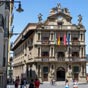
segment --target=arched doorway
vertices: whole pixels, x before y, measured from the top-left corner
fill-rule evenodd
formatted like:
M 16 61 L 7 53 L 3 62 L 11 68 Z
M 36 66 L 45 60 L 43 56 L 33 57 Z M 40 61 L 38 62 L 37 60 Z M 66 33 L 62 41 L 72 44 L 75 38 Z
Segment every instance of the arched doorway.
M 56 73 L 57 78 L 56 76 L 57 80 L 58 81 L 65 81 L 65 69 L 63 67 L 59 67 L 57 70 L 57 75 Z

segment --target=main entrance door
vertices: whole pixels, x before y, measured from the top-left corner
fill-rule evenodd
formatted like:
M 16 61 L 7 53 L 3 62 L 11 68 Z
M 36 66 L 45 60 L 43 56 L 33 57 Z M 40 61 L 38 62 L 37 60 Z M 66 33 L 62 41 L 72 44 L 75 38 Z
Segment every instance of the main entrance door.
M 44 67 L 43 68 L 43 81 L 48 81 L 48 67 L 46 66 Z
M 57 76 L 56 74 L 57 77 L 57 81 L 65 81 L 65 69 L 63 67 L 59 67 L 57 70 Z

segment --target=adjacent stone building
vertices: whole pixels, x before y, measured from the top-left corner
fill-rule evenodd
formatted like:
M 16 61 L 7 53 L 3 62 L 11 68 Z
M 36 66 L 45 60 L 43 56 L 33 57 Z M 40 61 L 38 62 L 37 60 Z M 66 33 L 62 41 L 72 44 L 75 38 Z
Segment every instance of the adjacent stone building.
M 9 41 L 10 37 L 9 35 L 10 31 L 10 27 L 12 24 L 12 20 L 13 18 L 12 13 L 13 7 L 13 3 L 10 3 L 8 2 L 13 0 L 0 0 L 0 88 L 6 88 L 7 78 L 7 70 L 9 55 L 9 51 L 10 53 L 9 47 L 9 43 L 10 39 Z
M 37 76 L 40 80 L 41 81 L 49 81 L 52 79 L 53 79 L 57 81 L 65 81 L 65 79 L 71 80 L 76 79 L 80 81 L 86 81 L 86 69 L 85 44 L 85 32 L 86 32 L 85 28 L 82 24 L 82 17 L 80 14 L 78 17 L 78 23 L 76 24 L 74 24 L 71 22 L 72 18 L 68 9 L 66 8 L 61 8 L 60 4 L 58 4 L 57 7 L 51 9 L 50 13 L 46 20 L 43 23 L 42 20 L 42 13 L 41 15 L 40 13 L 38 17 L 39 21 L 38 23 L 29 23 L 18 37 L 15 41 L 13 46 L 12 49 L 14 52 L 14 57 L 13 64 L 14 62 L 13 73 L 13 78 L 16 78 L 16 76 L 25 77 L 27 77 L 27 79 L 36 78 Z

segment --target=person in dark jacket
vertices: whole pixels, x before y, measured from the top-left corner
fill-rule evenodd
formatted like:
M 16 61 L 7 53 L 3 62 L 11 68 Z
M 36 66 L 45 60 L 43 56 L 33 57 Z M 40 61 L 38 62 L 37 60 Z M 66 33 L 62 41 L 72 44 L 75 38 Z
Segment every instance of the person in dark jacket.
M 34 82 L 32 78 L 29 86 L 29 88 L 36 88 L 34 86 Z
M 22 77 L 21 80 L 20 88 L 24 88 L 24 79 Z

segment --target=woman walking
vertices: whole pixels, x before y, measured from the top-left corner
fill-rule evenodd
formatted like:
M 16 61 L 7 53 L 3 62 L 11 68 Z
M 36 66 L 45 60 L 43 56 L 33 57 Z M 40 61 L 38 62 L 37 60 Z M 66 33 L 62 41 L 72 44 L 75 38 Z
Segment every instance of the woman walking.
M 69 84 L 67 79 L 66 78 L 65 84 L 65 88 L 69 88 Z

